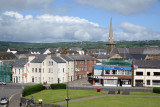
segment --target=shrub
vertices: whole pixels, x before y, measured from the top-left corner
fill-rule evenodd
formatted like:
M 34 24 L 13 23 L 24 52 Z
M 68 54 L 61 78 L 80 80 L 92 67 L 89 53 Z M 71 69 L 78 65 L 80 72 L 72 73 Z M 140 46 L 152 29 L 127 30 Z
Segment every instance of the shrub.
M 153 92 L 156 93 L 160 93 L 160 88 L 155 87 L 154 89 L 153 87 Z
M 41 84 L 36 84 L 38 85 L 29 86 L 25 87 L 22 93 L 23 96 L 27 96 L 34 93 L 38 92 L 44 89 L 43 85 Z
M 53 89 L 66 89 L 66 84 L 61 83 L 59 84 L 52 84 L 49 86 Z

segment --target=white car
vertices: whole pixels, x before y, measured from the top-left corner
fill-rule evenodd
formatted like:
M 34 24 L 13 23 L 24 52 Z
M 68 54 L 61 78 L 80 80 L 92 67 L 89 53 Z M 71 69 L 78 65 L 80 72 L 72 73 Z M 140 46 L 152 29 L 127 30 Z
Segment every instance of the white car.
M 6 82 L 0 81 L 0 85 L 6 85 Z
M 9 104 L 9 101 L 7 97 L 2 97 L 0 101 L 1 106 L 2 105 Z

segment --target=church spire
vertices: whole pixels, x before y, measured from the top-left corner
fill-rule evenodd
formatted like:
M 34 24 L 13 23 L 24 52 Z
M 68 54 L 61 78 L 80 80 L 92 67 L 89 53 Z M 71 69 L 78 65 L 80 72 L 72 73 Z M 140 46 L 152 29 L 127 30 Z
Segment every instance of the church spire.
M 111 43 L 113 43 L 113 36 L 112 23 L 112 19 L 111 17 L 110 24 L 110 29 L 109 34 L 109 38 L 108 42 Z
M 110 21 L 110 26 L 109 37 L 108 41 L 106 45 L 106 53 L 109 55 L 115 47 L 116 43 L 115 44 L 113 40 L 113 36 L 112 23 L 112 17 Z

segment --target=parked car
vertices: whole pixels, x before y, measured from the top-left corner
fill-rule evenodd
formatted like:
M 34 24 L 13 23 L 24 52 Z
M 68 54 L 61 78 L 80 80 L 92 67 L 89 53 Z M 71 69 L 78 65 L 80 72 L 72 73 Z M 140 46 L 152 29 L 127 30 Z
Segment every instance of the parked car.
M 6 85 L 6 82 L 0 81 L 0 85 Z
M 6 97 L 2 97 L 0 101 L 1 106 L 2 105 L 9 104 L 9 99 Z

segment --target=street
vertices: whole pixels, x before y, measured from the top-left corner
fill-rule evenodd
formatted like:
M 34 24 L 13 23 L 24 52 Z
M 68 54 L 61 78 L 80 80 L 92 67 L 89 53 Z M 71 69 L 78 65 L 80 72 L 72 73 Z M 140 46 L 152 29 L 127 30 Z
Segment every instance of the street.
M 9 101 L 9 106 L 8 107 L 19 107 L 21 93 L 22 91 L 22 85 L 20 84 L 15 84 L 9 83 L 6 85 L 0 85 L 0 98 L 3 97 L 8 97 Z M 6 105 L 0 105 L 0 107 L 6 107 L 8 106 Z

